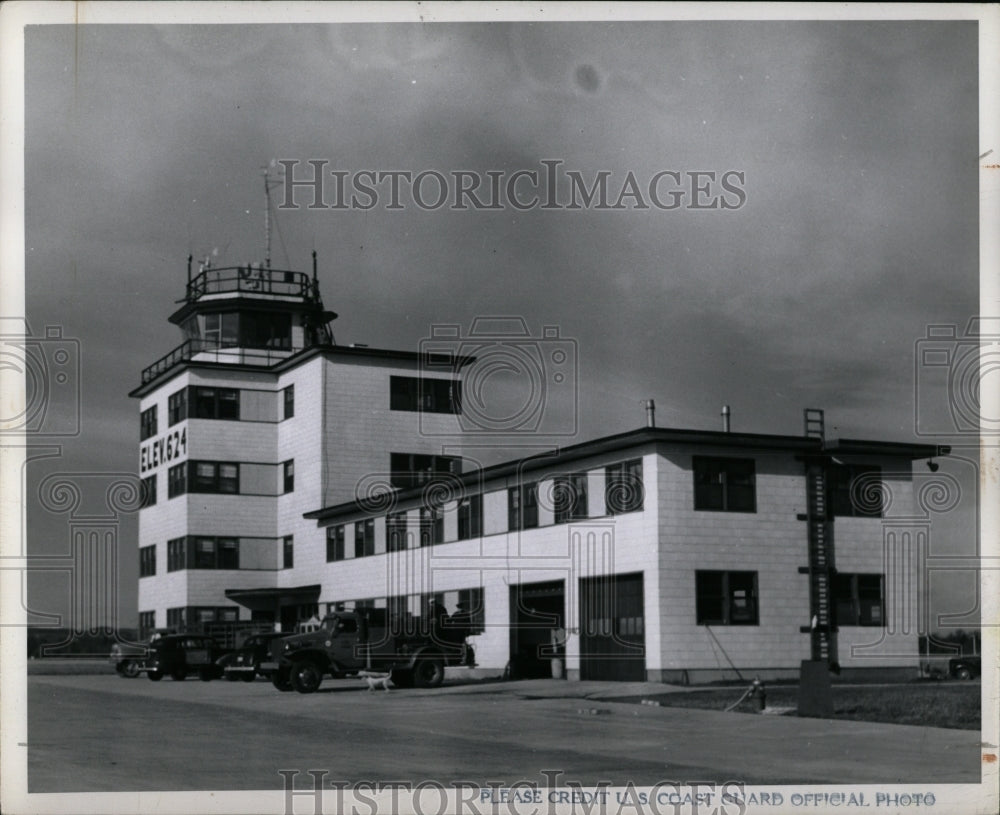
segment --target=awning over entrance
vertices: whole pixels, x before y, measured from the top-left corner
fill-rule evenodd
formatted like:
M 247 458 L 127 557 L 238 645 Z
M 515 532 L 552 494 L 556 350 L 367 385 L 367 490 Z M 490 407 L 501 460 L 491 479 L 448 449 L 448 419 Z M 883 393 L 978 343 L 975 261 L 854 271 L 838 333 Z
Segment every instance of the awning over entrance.
M 224 592 L 227 598 L 251 610 L 269 612 L 285 606 L 295 606 L 318 602 L 321 587 L 318 583 L 304 586 L 276 588 L 228 589 Z

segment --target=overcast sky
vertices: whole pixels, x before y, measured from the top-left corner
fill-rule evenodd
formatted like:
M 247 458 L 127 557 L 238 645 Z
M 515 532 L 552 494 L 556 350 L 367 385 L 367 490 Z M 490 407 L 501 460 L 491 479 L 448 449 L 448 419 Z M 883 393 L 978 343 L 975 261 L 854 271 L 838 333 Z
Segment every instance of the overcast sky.
M 262 165 L 276 159 L 329 163 L 327 169 L 454 173 L 542 171 L 544 159 L 589 178 L 607 170 L 614 198 L 630 171 L 643 187 L 659 171 L 741 172 L 742 205 L 733 209 L 600 209 L 387 210 L 384 199 L 368 211 L 292 209 L 279 212 L 272 253 L 275 266 L 308 270 L 313 248 L 338 342 L 414 350 L 436 322 L 469 325 L 477 315 L 520 315 L 534 333 L 551 324 L 577 345 L 579 441 L 643 425 L 642 399 L 655 398 L 661 426 L 719 428 L 721 405 L 732 405 L 734 431 L 799 434 L 804 406 L 826 409 L 828 435 L 916 442 L 914 348 L 929 324 L 964 324 L 978 311 L 977 24 L 909 22 L 590 23 L 286 26 L 48 26 L 29 28 L 26 39 L 27 315 L 35 334 L 54 324 L 80 343 L 82 355 L 82 434 L 32 475 L 28 488 L 54 470 L 134 472 L 138 464 L 138 404 L 127 396 L 145 367 L 182 341 L 166 318 L 184 292 L 186 255 L 230 265 L 263 258 Z M 28 502 L 31 551 L 62 551 L 67 537 L 66 519 Z M 972 553 L 973 500 L 935 526 L 935 545 Z M 135 524 L 130 517 L 122 525 L 122 620 L 135 624 Z M 66 590 L 50 578 L 32 584 L 32 608 L 58 611 Z M 932 422 L 946 429 L 948 396 L 938 380 L 927 383 Z M 952 611 L 966 608 L 972 580 L 937 598 Z M 977 482 L 970 464 L 946 464 L 968 489 Z

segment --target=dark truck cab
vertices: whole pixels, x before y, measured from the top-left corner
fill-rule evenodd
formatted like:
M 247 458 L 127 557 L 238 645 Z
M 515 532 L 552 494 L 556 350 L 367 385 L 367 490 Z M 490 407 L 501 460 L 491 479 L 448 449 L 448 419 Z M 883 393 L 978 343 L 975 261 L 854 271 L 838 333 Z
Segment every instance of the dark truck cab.
M 365 609 L 361 611 L 339 611 L 327 615 L 319 630 L 275 640 L 271 646 L 271 659 L 260 664 L 259 671 L 270 678 L 275 687 L 284 691 L 293 689 L 304 694 L 315 692 L 325 676 L 338 677 L 356 675 L 361 672 L 390 673 L 393 684 L 398 686 L 437 687 L 443 682 L 445 666 L 474 665 L 474 653 L 465 640 L 471 629 L 463 615 L 388 620 L 384 609 Z

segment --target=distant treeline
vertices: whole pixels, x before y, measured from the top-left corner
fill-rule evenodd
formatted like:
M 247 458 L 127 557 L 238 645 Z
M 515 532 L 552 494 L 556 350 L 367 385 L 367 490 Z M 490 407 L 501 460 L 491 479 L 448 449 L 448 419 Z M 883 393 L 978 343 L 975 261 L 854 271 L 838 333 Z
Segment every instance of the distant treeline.
M 966 631 L 962 629 L 957 629 L 946 632 L 935 632 L 928 636 L 923 634 L 920 638 L 920 651 L 921 655 L 945 654 L 966 656 L 981 653 L 981 636 L 979 631 Z
M 114 633 L 88 634 L 75 635 L 69 628 L 53 628 L 29 626 L 27 640 L 27 654 L 29 658 L 50 657 L 108 656 L 116 639 Z M 138 633 L 136 628 L 124 628 L 118 630 L 117 641 L 137 641 Z

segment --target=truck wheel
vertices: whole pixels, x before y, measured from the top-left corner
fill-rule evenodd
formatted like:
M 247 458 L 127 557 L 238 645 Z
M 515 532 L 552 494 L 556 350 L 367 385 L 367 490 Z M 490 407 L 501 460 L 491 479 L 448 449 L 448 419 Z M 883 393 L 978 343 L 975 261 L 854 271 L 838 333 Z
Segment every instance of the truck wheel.
M 121 665 L 121 669 L 120 671 L 121 675 L 127 678 L 136 678 L 140 672 L 138 663 L 134 660 L 126 660 Z
M 444 666 L 442 661 L 437 658 L 425 658 L 417 661 L 413 673 L 415 685 L 420 688 L 431 688 L 440 686 L 444 678 Z
M 283 692 L 288 692 L 292 690 L 292 686 L 288 679 L 287 673 L 281 672 L 277 672 L 271 675 L 271 682 L 276 689 Z
M 970 669 L 964 666 L 959 668 L 956 672 L 956 677 L 960 680 L 972 680 L 972 675 Z
M 161 680 L 163 676 L 163 672 L 158 670 L 151 670 L 147 672 L 148 678 L 152 681 L 156 682 Z
M 294 689 L 300 693 L 305 694 L 309 694 L 314 692 L 318 689 L 323 677 L 322 671 L 312 661 L 303 661 L 293 665 L 290 672 L 290 681 Z
M 399 688 L 408 688 L 413 687 L 414 681 L 413 672 L 409 670 L 399 669 L 393 669 L 390 674 L 390 679 L 393 685 Z

